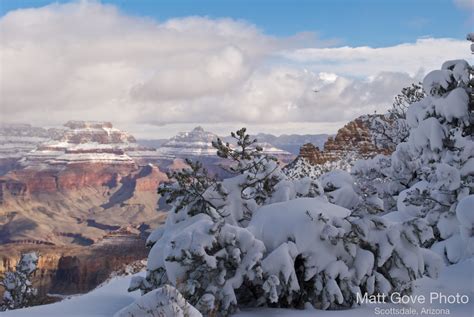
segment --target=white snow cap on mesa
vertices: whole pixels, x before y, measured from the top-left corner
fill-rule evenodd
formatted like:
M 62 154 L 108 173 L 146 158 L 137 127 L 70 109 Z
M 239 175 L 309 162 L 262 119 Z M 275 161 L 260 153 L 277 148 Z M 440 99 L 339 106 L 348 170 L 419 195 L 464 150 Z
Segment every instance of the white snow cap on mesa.
M 112 122 L 100 121 L 69 121 L 63 125 L 67 128 L 61 140 L 70 143 L 78 144 L 87 143 L 109 144 L 128 143 L 135 143 L 136 141 L 133 136 L 126 132 L 113 127 Z
M 148 155 L 131 134 L 113 127 L 112 122 L 98 121 L 69 121 L 63 125 L 66 127 L 58 132 L 58 137 L 39 144 L 34 150 L 25 155 L 22 161 L 22 165 L 27 166 L 39 166 L 44 164 L 51 165 L 65 165 L 73 163 L 97 163 L 114 164 L 116 163 L 134 165 L 135 163 L 128 153 L 130 153 L 134 156 L 144 155 Z

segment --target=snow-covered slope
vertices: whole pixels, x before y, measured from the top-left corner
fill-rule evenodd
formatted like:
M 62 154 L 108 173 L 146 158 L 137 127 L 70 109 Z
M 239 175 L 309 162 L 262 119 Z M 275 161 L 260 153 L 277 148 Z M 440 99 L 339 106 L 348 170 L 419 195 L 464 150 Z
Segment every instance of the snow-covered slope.
M 350 171 L 351 165 L 356 159 L 356 157 L 348 156 L 344 159 L 339 160 L 335 161 L 329 161 L 322 164 L 318 164 L 316 165 L 312 164 L 306 159 L 300 156 L 299 156 L 293 161 L 287 165 L 283 169 L 287 176 L 293 179 L 304 178 L 304 177 L 319 178 L 323 174 L 332 170 L 337 169 L 346 171 Z
M 298 310 L 267 308 L 255 309 L 244 309 L 234 316 L 239 317 L 294 317 L 364 317 L 377 316 L 376 309 L 380 312 L 392 309 L 413 308 L 418 312 L 414 314 L 404 314 L 404 316 L 422 316 L 422 309 L 435 309 L 431 315 L 445 316 L 448 309 L 450 316 L 463 317 L 471 317 L 474 310 L 474 278 L 472 269 L 474 262 L 472 258 L 463 262 L 444 268 L 437 280 L 426 278 L 417 281 L 414 295 L 423 295 L 429 300 L 430 292 L 441 292 L 446 295 L 467 294 L 471 301 L 466 304 L 440 304 L 436 303 L 430 304 L 368 304 L 348 310 L 338 311 L 325 311 L 309 308 L 305 310 Z M 74 296 L 57 303 L 29 308 L 4 312 L 0 312 L 0 317 L 33 317 L 37 316 L 60 317 L 66 316 L 77 317 L 109 317 L 132 302 L 140 296 L 138 292 L 128 293 L 127 288 L 133 275 L 114 278 L 107 283 L 87 294 L 79 296 Z M 144 272 L 136 275 L 144 276 Z M 394 315 L 385 313 L 386 316 Z
M 74 317 L 109 317 L 122 308 L 131 303 L 141 295 L 137 292 L 128 294 L 127 289 L 130 282 L 131 276 L 120 276 L 112 279 L 108 282 L 89 293 L 84 295 L 72 296 L 62 301 L 57 303 L 33 307 L 24 309 L 0 312 L 1 317 L 15 316 L 24 317 L 31 317 L 35 316 L 61 317 L 67 316 Z

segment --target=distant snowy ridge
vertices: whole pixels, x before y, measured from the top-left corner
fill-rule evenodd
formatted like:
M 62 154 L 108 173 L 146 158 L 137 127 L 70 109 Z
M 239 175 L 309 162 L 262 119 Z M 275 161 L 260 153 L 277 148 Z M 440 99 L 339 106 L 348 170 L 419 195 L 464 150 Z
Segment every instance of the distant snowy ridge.
M 60 132 L 58 129 L 47 129 L 35 127 L 28 124 L 0 124 L 0 159 L 21 159 L 25 154 L 34 149 L 40 144 L 58 136 Z
M 217 157 L 217 150 L 212 145 L 212 141 L 216 141 L 219 136 L 211 132 L 205 131 L 202 127 L 198 126 L 189 132 L 181 132 L 164 143 L 158 148 L 157 153 L 166 158 L 177 158 L 198 157 L 200 156 L 205 157 Z M 275 145 L 269 143 L 258 139 L 258 145 L 261 146 L 265 154 L 284 156 L 292 156 L 292 154 L 275 146 Z M 232 142 L 233 140 L 229 138 L 223 138 L 224 141 L 228 142 Z

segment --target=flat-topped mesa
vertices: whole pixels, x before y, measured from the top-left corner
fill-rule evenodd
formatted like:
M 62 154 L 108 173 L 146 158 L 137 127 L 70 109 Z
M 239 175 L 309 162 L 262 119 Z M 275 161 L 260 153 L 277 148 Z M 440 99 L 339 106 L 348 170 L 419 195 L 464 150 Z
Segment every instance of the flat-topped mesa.
M 277 158 L 283 165 L 287 164 L 292 161 L 295 157 L 296 156 L 291 153 L 276 147 L 271 144 L 267 142 L 257 142 L 256 146 L 259 146 L 264 154 Z
M 50 139 L 42 143 L 33 150 L 25 154 L 19 163 L 20 167 L 7 173 L 2 181 L 7 184 L 2 186 L 4 192 L 19 181 L 25 185 L 26 189 L 21 192 L 36 193 L 53 193 L 57 191 L 74 191 L 87 187 L 101 188 L 107 184 L 113 183 L 139 170 L 141 166 L 147 163 L 141 156 L 152 157 L 156 152 L 139 145 L 131 135 L 113 127 L 110 122 L 68 121 L 62 134 L 57 140 Z
M 108 122 L 86 121 L 69 121 L 64 126 L 65 128 L 60 137 L 54 140 L 49 140 L 38 145 L 36 149 L 28 153 L 21 162 L 24 167 L 31 167 L 41 165 L 41 167 L 83 163 L 120 164 L 133 165 L 144 158 L 153 158 L 157 155 L 155 149 L 149 149 L 138 144 L 133 136 L 128 133 L 113 127 L 112 123 Z
M 78 144 L 96 142 L 94 143 L 105 144 L 130 143 L 135 143 L 136 141 L 134 137 L 127 133 L 113 127 L 112 123 L 108 122 L 84 121 L 68 121 L 64 126 L 68 128 L 65 132 L 61 140 L 69 143 Z

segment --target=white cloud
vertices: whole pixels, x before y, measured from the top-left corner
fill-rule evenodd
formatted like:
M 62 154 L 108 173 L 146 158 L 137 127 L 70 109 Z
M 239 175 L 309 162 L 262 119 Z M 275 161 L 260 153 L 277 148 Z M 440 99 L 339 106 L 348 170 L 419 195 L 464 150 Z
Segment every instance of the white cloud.
M 36 124 L 59 124 L 70 119 L 109 120 L 131 128 L 139 133 L 138 124 L 158 125 L 169 124 L 177 127 L 189 123 L 215 124 L 232 126 L 242 123 L 269 130 L 278 125 L 282 132 L 294 132 L 299 123 L 302 132 L 317 131 L 361 114 L 385 109 L 393 97 L 403 86 L 419 79 L 422 70 L 437 67 L 447 58 L 467 58 L 469 54 L 466 42 L 447 39 L 424 39 L 413 43 L 384 48 L 355 47 L 298 49 L 306 44 L 317 47 L 336 43 L 332 41 L 317 41 L 307 33 L 288 38 L 277 38 L 266 35 L 254 26 L 243 21 L 189 17 L 159 22 L 154 20 L 127 16 L 112 6 L 83 1 L 78 3 L 54 4 L 42 8 L 17 10 L 0 18 L 1 39 L 0 46 L 2 71 L 0 79 L 2 121 L 21 121 Z M 311 121 L 315 125 L 312 130 L 307 127 Z
M 448 59 L 469 58 L 468 46 L 467 41 L 442 38 L 439 39 L 427 38 L 418 40 L 414 43 L 406 43 L 388 47 L 375 48 L 367 47 L 312 48 L 304 49 L 298 49 L 281 53 L 283 57 L 304 65 L 309 65 L 314 71 L 329 71 L 350 76 L 358 77 L 363 76 L 370 76 L 378 72 L 388 71 L 393 72 L 406 72 L 413 76 L 422 70 L 428 70 L 440 67 L 441 63 Z
M 454 0 L 455 5 L 462 9 L 474 9 L 474 1 L 472 0 Z

